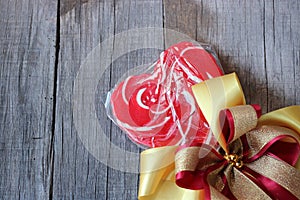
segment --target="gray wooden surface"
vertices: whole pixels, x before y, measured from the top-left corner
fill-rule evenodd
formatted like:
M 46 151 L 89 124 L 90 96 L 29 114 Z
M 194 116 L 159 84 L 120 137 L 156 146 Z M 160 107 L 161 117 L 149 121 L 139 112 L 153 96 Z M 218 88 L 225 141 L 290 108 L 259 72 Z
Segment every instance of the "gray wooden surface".
M 226 0 L 130 0 L 99 1 L 93 0 L 26 0 L 22 1 L 0 1 L 0 154 L 0 199 L 137 199 L 138 174 L 125 172 L 107 166 L 94 157 L 87 149 L 78 135 L 74 122 L 73 103 L 74 83 L 79 70 L 89 53 L 101 43 L 115 34 L 137 28 L 152 27 L 173 29 L 200 42 L 210 43 L 216 48 L 225 72 L 236 71 L 240 78 L 248 102 L 261 104 L 264 113 L 281 107 L 300 103 L 300 2 L 296 0 L 292 1 L 266 0 L 240 1 Z M 114 60 L 99 79 L 98 88 L 92 96 L 95 100 L 98 119 L 107 137 L 117 146 L 124 150 L 138 154 L 141 150 L 129 140 L 124 135 L 106 116 L 101 96 L 109 90 L 127 70 L 135 66 L 150 62 L 158 57 L 160 49 L 140 49 L 128 53 Z M 162 49 L 170 38 L 167 32 L 157 32 L 138 39 L 150 42 L 160 43 Z M 119 44 L 111 43 L 113 52 L 105 52 L 113 56 Z M 130 162 L 130 158 L 122 157 L 120 163 Z M 133 44 L 127 42 L 128 48 Z

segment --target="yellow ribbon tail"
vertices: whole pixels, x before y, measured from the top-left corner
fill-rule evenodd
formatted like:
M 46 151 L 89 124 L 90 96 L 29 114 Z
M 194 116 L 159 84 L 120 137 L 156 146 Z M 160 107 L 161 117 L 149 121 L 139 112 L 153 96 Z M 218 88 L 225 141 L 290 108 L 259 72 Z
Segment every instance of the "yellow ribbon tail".
M 259 122 L 260 125 L 274 125 L 286 127 L 291 129 L 299 133 L 300 133 L 300 107 L 299 105 L 297 106 L 291 106 L 287 107 L 277 110 L 267 113 L 260 117 Z
M 275 125 L 285 127 L 293 130 L 299 134 L 300 136 L 300 106 L 298 105 L 296 106 L 291 106 L 270 112 L 261 116 L 258 122 L 259 125 Z M 298 161 L 295 167 L 300 170 L 300 159 L 298 159 Z
M 174 162 L 175 158 L 175 151 L 177 148 L 177 146 L 169 146 L 167 147 L 163 147 L 150 149 L 142 152 L 141 155 L 140 179 L 139 196 L 139 200 L 168 200 L 172 199 L 185 200 L 194 200 L 203 199 L 204 195 L 204 191 L 189 190 L 182 188 L 178 187 L 175 182 L 175 166 Z

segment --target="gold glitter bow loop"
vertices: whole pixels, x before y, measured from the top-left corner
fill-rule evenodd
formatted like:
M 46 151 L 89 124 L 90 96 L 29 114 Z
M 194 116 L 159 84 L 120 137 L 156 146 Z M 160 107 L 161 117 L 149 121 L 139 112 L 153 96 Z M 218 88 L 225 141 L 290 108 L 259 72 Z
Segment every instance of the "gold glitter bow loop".
M 258 118 L 259 118 L 261 114 L 261 110 L 260 106 L 256 105 L 238 105 L 240 106 L 236 106 L 222 110 L 220 111 L 219 118 L 219 124 L 222 128 L 222 133 L 224 136 L 225 140 L 227 144 L 239 138 L 246 133 L 253 129 L 257 126 Z

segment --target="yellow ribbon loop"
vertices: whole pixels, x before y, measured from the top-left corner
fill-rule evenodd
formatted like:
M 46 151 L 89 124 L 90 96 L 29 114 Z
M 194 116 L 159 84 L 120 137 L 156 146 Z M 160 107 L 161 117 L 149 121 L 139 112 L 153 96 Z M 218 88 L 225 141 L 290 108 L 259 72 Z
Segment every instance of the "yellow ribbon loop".
M 221 77 L 213 78 L 195 85 L 192 88 L 195 98 L 206 119 L 210 126 L 210 128 L 215 137 L 218 141 L 220 145 L 224 150 L 224 151 L 228 153 L 226 142 L 224 137 L 222 134 L 222 128 L 219 122 L 219 114 L 221 110 L 232 107 L 245 104 L 245 98 L 239 81 L 235 73 L 230 73 L 232 74 L 225 75 Z

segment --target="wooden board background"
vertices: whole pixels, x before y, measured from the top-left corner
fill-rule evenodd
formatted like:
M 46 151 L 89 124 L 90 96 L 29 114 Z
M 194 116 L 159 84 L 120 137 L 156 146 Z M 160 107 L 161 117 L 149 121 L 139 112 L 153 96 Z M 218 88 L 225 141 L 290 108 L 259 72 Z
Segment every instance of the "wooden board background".
M 249 1 L 245 0 L 185 0 L 105 0 L 26 0 L 22 1 L 0 1 L 0 165 L 0 199 L 137 199 L 138 173 L 127 173 L 108 167 L 100 162 L 87 150 L 78 136 L 74 121 L 72 102 L 74 83 L 80 67 L 84 62 L 88 54 L 99 44 L 115 34 L 136 28 L 154 27 L 171 29 L 187 35 L 198 41 L 212 44 L 216 50 L 225 71 L 238 73 L 248 102 L 261 104 L 264 113 L 281 107 L 300 103 L 300 1 L 258 0 Z M 92 98 L 97 98 L 107 92 L 128 69 L 154 60 L 159 56 L 160 49 L 139 49 L 116 59 L 100 78 L 98 90 Z M 97 114 L 106 135 L 114 144 L 127 151 L 139 153 L 140 149 L 125 137 L 119 129 L 107 119 L 102 104 L 96 104 Z M 168 34 L 156 33 L 141 38 L 146 42 L 158 42 L 158 38 L 162 38 L 162 49 L 169 38 Z M 120 162 L 127 163 L 129 158 L 124 157 Z M 112 44 L 114 48 L 118 48 L 117 44 Z M 108 53 L 113 55 L 114 51 Z

